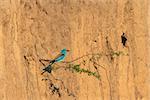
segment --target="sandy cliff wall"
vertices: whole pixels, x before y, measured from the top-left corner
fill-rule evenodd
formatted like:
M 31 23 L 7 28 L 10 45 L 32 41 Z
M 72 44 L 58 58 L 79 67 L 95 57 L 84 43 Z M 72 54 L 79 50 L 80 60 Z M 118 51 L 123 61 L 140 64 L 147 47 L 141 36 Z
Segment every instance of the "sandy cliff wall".
M 148 52 L 149 48 L 149 22 L 150 18 L 149 4 L 148 0 L 5 0 L 1 0 L 0 3 L 0 73 L 0 100 L 149 100 L 149 58 L 148 60 L 149 54 Z M 62 79 L 65 87 L 64 89 L 62 83 L 52 79 L 48 73 L 41 76 L 42 69 L 42 65 L 39 61 L 40 58 L 45 58 L 50 59 L 57 55 L 62 48 L 71 49 L 65 60 L 70 61 L 78 57 L 91 53 L 99 53 L 102 55 L 98 58 L 93 58 L 97 63 L 97 70 L 100 74 L 100 80 L 86 74 L 72 73 L 67 70 L 62 70 L 54 71 L 53 74 L 56 78 Z M 51 83 L 50 78 L 54 84 L 58 84 L 61 96 L 60 98 L 58 92 L 52 93 L 52 88 L 49 88 Z M 122 46 L 120 37 L 124 31 L 127 36 L 127 47 Z M 80 67 L 87 69 L 92 71 L 96 71 L 93 65 L 89 62 Z M 76 61 L 77 65 L 83 59 L 90 59 L 90 56 Z M 48 81 L 42 81 L 43 78 L 48 78 Z

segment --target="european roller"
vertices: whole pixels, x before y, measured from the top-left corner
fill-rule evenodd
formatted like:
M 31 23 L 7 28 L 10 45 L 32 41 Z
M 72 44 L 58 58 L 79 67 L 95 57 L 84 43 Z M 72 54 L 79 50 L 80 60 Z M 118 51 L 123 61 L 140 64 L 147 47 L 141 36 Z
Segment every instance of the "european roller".
M 43 74 L 47 71 L 49 73 L 51 73 L 52 69 L 51 65 L 57 62 L 60 62 L 64 60 L 67 54 L 67 52 L 70 50 L 68 50 L 65 48 L 61 50 L 60 54 L 59 54 L 52 60 L 51 60 L 49 65 L 43 69 L 45 71 L 41 73 Z

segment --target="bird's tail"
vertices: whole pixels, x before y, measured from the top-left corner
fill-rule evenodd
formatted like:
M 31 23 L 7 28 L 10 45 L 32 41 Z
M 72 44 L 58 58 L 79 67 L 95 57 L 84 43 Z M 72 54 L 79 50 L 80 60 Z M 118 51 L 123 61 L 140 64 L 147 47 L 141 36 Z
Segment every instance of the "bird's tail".
M 42 70 L 45 70 L 40 74 L 42 75 L 46 72 L 51 73 L 52 69 L 52 64 L 54 64 L 55 62 L 55 60 L 54 60 L 50 62 L 51 64 L 50 64 L 46 67 Z
M 50 61 L 50 65 L 53 65 L 51 64 L 55 63 L 56 60 L 55 59 Z

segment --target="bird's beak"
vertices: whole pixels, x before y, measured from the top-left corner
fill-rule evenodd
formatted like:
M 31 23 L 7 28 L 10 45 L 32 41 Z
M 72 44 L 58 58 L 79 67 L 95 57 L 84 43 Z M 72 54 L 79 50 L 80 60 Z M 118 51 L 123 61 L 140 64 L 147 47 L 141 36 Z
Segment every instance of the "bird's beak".
M 66 50 L 68 52 L 71 50 Z

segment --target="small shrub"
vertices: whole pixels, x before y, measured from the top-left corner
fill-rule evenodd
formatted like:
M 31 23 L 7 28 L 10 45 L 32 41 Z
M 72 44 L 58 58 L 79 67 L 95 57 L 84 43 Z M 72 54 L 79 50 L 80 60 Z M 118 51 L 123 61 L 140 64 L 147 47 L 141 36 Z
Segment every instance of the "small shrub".
M 121 51 L 115 51 L 111 53 L 112 58 L 113 57 L 117 57 L 121 55 L 123 55 L 125 54 Z
M 80 64 L 75 64 L 77 65 L 71 64 L 70 64 L 68 68 L 70 69 L 70 71 L 79 73 L 82 74 L 80 73 L 85 73 L 89 75 L 87 76 L 93 76 L 97 78 L 98 79 L 100 79 L 100 75 L 98 73 L 90 71 L 91 70 L 85 69 L 80 67 Z

